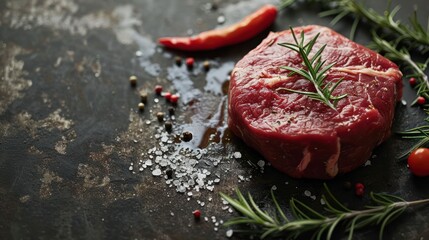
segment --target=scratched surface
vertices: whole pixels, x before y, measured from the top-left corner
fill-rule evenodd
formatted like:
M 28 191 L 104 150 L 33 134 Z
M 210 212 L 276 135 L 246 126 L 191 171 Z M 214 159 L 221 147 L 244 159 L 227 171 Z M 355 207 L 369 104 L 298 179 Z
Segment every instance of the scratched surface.
M 225 123 L 225 105 L 228 74 L 239 59 L 262 40 L 267 31 L 248 42 L 216 51 L 194 54 L 166 50 L 156 45 L 157 37 L 169 35 L 186 35 L 217 27 L 219 16 L 225 17 L 225 24 L 237 21 L 263 3 L 273 1 L 218 1 L 210 8 L 211 1 L 184 0 L 180 1 L 158 0 L 113 1 L 52 0 L 4 0 L 0 4 L 0 239 L 224 239 L 227 228 L 221 226 L 222 221 L 235 216 L 217 195 L 221 191 L 230 194 L 238 187 L 244 192 L 250 191 L 261 206 L 271 209 L 269 189 L 276 185 L 276 194 L 284 207 L 290 197 L 295 197 L 319 209 L 323 182 L 292 179 L 267 166 L 262 169 L 258 164 L 262 158 L 229 133 Z M 396 158 L 409 144 L 394 136 L 376 149 L 369 165 L 328 182 L 333 191 L 347 206 L 360 207 L 368 203 L 368 196 L 361 199 L 342 187 L 345 181 L 365 183 L 367 191 L 394 193 L 408 200 L 429 197 L 429 178 L 416 178 L 410 175 L 405 162 Z M 139 171 L 137 166 L 140 160 L 147 160 L 149 150 L 163 144 L 161 135 L 173 139 L 166 154 L 173 157 L 181 156 L 179 149 L 189 148 L 201 154 L 194 169 L 210 171 L 203 188 L 179 193 L 162 176 L 153 176 L 150 167 Z M 390 225 L 385 239 L 429 239 L 429 207 L 411 211 Z M 280 31 L 291 25 L 318 24 L 329 26 L 330 19 L 317 18 L 318 8 L 310 7 L 304 10 L 291 9 L 282 12 L 271 30 Z M 156 118 L 156 112 L 166 110 L 169 105 L 152 93 L 153 86 L 160 83 L 165 89 L 179 93 L 182 98 L 176 109 L 173 132 L 167 135 Z M 424 115 L 420 109 L 409 105 L 415 93 L 405 84 L 405 99 L 407 106 L 398 103 L 393 130 L 402 130 L 422 123 Z M 196 58 L 196 66 L 190 70 L 175 64 L 175 56 Z M 149 94 L 144 112 L 138 112 L 139 90 L 147 90 Z M 404 6 L 398 16 L 405 20 L 415 5 L 401 0 Z M 422 1 L 412 1 L 418 5 L 421 19 L 427 18 L 429 7 Z M 358 239 L 370 239 L 376 236 L 376 229 L 367 229 L 357 235 Z M 187 130 L 194 134 L 193 140 L 186 144 L 180 141 L 180 133 Z M 351 23 L 346 21 L 332 28 L 347 35 Z M 369 37 L 362 26 L 357 41 L 364 44 L 368 42 Z M 137 88 L 131 88 L 127 80 L 130 75 L 138 76 Z M 192 214 L 194 209 L 202 209 L 202 221 L 194 221 Z M 202 70 L 202 63 L 207 60 L 213 64 L 209 71 Z

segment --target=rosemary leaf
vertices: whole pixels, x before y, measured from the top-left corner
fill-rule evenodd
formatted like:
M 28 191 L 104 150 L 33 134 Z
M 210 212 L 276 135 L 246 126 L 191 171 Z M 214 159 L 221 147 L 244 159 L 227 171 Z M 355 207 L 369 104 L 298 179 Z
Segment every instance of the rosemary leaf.
M 279 43 L 278 45 L 289 49 L 298 53 L 301 57 L 304 68 L 298 68 L 287 66 L 281 66 L 280 68 L 290 71 L 289 76 L 296 74 L 301 76 L 312 83 L 316 91 L 314 92 L 284 88 L 280 88 L 277 90 L 282 90 L 307 96 L 311 99 L 319 101 L 324 103 L 331 108 L 335 110 L 336 105 L 339 100 L 346 97 L 346 94 L 335 96 L 333 94 L 334 90 L 339 86 L 343 79 L 341 79 L 333 84 L 332 82 L 325 83 L 324 81 L 327 73 L 336 63 L 331 63 L 326 65 L 326 61 L 322 61 L 321 57 L 326 45 L 324 45 L 318 49 L 311 59 L 309 56 L 320 34 L 318 34 L 305 44 L 304 32 L 301 32 L 299 41 L 294 31 L 291 27 L 290 29 L 295 43 Z
M 288 219 L 284 210 L 281 209 L 272 191 L 271 193 L 277 213 L 272 216 L 267 212 L 262 211 L 257 205 L 249 193 L 247 201 L 238 189 L 237 192 L 238 200 L 221 193 L 222 198 L 229 202 L 243 216 L 226 221 L 225 225 L 230 226 L 250 224 L 256 232 L 262 238 L 278 236 L 283 236 L 289 239 L 298 237 L 305 233 L 313 232 L 313 238 L 318 239 L 331 239 L 339 224 L 346 224 L 346 232 L 348 232 L 348 239 L 352 239 L 356 230 L 369 226 L 376 225 L 380 227 L 379 234 L 379 238 L 382 239 L 386 226 L 399 216 L 409 207 L 416 205 L 425 204 L 429 204 L 429 199 L 425 199 L 414 201 L 406 201 L 399 197 L 384 193 L 371 193 L 370 196 L 375 205 L 366 207 L 361 210 L 351 210 L 347 208 L 336 199 L 328 188 L 324 183 L 325 190 L 327 194 L 323 196 L 329 209 L 329 216 L 318 212 L 302 202 L 296 199 L 291 199 L 289 207 L 289 211 L 294 218 Z M 282 216 L 284 222 L 276 221 L 276 215 Z

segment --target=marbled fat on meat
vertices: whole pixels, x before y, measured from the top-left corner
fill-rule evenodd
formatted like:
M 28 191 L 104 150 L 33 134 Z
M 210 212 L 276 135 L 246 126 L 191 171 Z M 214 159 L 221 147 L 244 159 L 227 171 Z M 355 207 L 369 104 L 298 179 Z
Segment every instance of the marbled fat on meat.
M 302 68 L 300 55 L 277 44 L 284 42 L 293 43 L 291 30 L 271 34 L 258 46 L 237 63 L 231 75 L 228 110 L 229 114 L 228 124 L 230 129 L 246 143 L 257 150 L 279 170 L 297 178 L 329 179 L 339 174 L 348 172 L 367 162 L 373 149 L 389 137 L 394 114 L 394 108 L 402 93 L 401 73 L 396 65 L 379 54 L 348 39 L 328 28 L 319 26 L 294 27 L 296 37 L 304 30 L 306 41 L 321 33 L 313 49 L 313 54 L 323 45 L 327 45 L 322 54 L 322 60 L 327 60 L 325 64 L 336 63 L 327 73 L 326 82 L 343 80 L 332 95 L 347 94 L 347 98 L 340 99 L 335 110 L 320 101 L 313 100 L 301 94 L 278 90 L 282 88 L 286 88 L 304 91 L 314 91 L 314 86 L 307 80 L 296 75 L 288 76 L 288 71 L 279 67 L 286 66 Z

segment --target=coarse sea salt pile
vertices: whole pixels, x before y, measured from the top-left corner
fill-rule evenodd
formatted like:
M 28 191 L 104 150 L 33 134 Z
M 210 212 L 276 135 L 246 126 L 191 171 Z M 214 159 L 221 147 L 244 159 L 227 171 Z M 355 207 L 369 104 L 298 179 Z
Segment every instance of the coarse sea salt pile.
M 140 172 L 149 171 L 155 177 L 163 177 L 167 186 L 175 188 L 178 193 L 187 193 L 188 196 L 192 196 L 192 191 L 198 192 L 203 189 L 213 191 L 214 185 L 220 183 L 220 173 L 213 174 L 207 168 L 217 167 L 221 159 L 202 159 L 207 152 L 207 149 L 190 148 L 173 142 L 175 136 L 165 131 L 163 127 L 157 127 L 156 132 L 154 136 L 155 140 L 155 146 L 151 148 L 147 151 L 142 153 L 137 164 L 131 162 L 129 169 L 130 171 L 137 170 Z

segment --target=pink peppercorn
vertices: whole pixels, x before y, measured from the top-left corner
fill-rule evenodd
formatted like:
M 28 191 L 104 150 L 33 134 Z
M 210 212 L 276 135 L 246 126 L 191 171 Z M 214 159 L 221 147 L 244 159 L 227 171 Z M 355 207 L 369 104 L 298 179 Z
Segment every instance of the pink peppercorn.
M 166 92 L 165 94 L 164 92 L 164 98 L 168 101 L 172 100 L 171 99 L 172 94 L 170 92 Z
M 417 103 L 420 105 L 422 105 L 426 103 L 426 101 L 424 97 L 420 96 L 417 98 Z
M 188 68 L 192 68 L 194 64 L 195 61 L 194 58 L 190 57 L 188 58 L 186 58 L 186 64 Z
M 156 85 L 154 91 L 155 89 L 155 93 L 157 94 L 161 94 L 161 93 L 163 89 L 164 88 L 160 85 Z
M 197 209 L 198 210 L 195 210 L 192 212 L 194 216 L 195 219 L 200 219 L 201 215 L 201 211 Z
M 416 85 L 417 83 L 416 79 L 413 77 L 412 76 L 409 80 L 410 87 L 411 85 L 412 87 Z
M 171 103 L 176 104 L 177 104 L 179 97 L 178 95 L 174 94 L 172 96 L 171 94 L 170 101 Z

